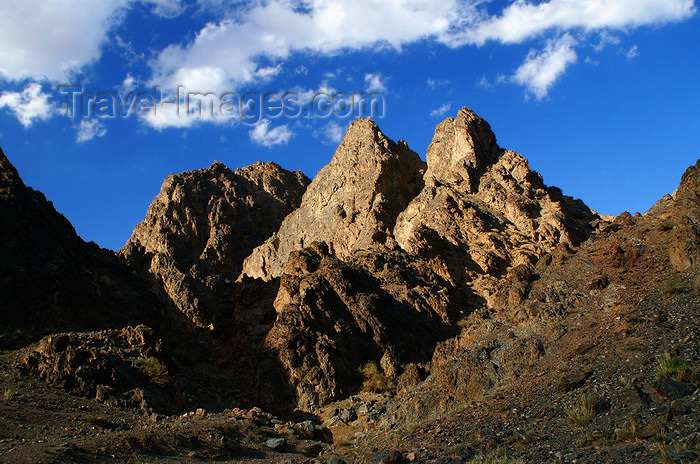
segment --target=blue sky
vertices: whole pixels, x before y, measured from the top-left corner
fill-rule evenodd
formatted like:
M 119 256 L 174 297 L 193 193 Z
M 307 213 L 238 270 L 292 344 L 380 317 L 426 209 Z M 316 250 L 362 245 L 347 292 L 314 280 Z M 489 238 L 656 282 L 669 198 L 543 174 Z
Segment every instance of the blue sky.
M 312 177 L 330 158 L 352 117 L 262 118 L 253 125 L 234 116 L 176 116 L 173 111 L 131 112 L 127 117 L 67 116 L 61 84 L 79 85 L 85 92 L 106 92 L 121 98 L 159 86 L 166 95 L 181 84 L 189 90 L 222 93 L 293 92 L 303 102 L 316 92 L 337 93 L 375 92 L 383 96 L 386 111 L 375 119 L 389 138 L 404 139 L 423 158 L 437 123 L 467 105 L 490 122 L 501 146 L 523 153 L 546 180 L 604 214 L 645 211 L 660 197 L 676 188 L 683 170 L 700 156 L 700 22 L 694 0 L 550 0 L 546 1 L 424 0 L 280 0 L 258 1 L 184 0 L 3 0 L 0 21 L 0 144 L 27 184 L 42 191 L 74 225 L 82 238 L 116 250 L 124 244 L 169 173 L 207 167 L 216 159 L 233 168 L 268 159 Z

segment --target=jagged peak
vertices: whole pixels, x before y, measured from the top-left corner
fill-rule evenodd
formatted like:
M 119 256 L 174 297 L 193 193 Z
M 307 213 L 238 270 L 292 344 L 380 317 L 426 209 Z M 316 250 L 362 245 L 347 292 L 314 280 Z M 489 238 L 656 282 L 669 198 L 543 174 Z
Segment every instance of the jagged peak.
M 476 175 L 482 173 L 497 160 L 501 151 L 489 124 L 472 110 L 464 106 L 455 116 L 448 118 L 437 125 L 434 136 L 427 153 L 427 161 L 429 173 L 428 177 L 443 182 L 448 180 L 453 181 L 458 178 L 474 184 Z
M 359 118 L 351 122 L 347 130 L 339 147 L 356 143 L 359 141 L 372 141 L 382 143 L 390 140 L 383 133 L 377 124 L 370 118 Z

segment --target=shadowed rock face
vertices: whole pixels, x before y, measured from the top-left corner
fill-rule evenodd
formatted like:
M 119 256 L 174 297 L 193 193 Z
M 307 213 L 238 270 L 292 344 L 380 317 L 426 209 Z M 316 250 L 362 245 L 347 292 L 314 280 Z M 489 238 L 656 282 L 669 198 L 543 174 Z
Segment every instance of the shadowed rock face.
M 494 277 L 499 278 L 510 268 L 519 264 L 532 265 L 544 254 L 552 251 L 560 244 L 577 244 L 588 237 L 592 229 L 590 225 L 597 217 L 581 202 L 562 195 L 560 189 L 545 187 L 540 175 L 530 169 L 526 160 L 517 153 L 499 148 L 488 124 L 469 109 L 463 108 L 455 118 L 449 118 L 438 125 L 427 155 L 428 166 L 424 179 L 425 187 L 397 219 L 393 234 L 401 248 L 430 262 L 434 270 L 458 286 L 468 283 L 487 299 L 495 290 Z
M 266 339 L 266 347 L 275 351 L 294 388 L 298 407 L 308 410 L 354 392 L 363 380 L 358 371 L 361 365 L 369 361 L 377 363 L 388 378 L 393 378 L 409 363 L 423 363 L 428 361 L 436 344 L 456 333 L 455 323 L 469 303 L 465 293 L 451 287 L 421 260 L 416 260 L 400 250 L 379 250 L 356 253 L 350 261 L 342 261 L 330 253 L 326 244 L 318 242 L 303 250 L 292 252 L 284 271 L 274 305 L 277 317 Z
M 100 249 L 96 244 L 83 242 L 66 218 L 57 212 L 43 194 L 25 186 L 14 167 L 0 149 L 0 326 L 18 327 L 39 333 L 50 330 L 81 330 L 119 327 L 140 322 L 152 323 L 160 314 L 161 305 L 148 289 L 147 285 L 139 279 L 109 250 Z
M 229 301 L 233 284 L 240 273 L 243 260 L 253 249 L 276 231 L 284 218 L 300 204 L 302 195 L 309 181 L 301 172 L 290 172 L 273 163 L 257 163 L 233 172 L 218 161 L 209 168 L 170 176 L 164 182 L 160 192 L 151 205 L 144 220 L 136 226 L 131 238 L 120 252 L 133 267 L 150 275 L 156 289 L 176 306 L 186 317 L 199 326 L 207 326 L 213 322 L 217 313 L 230 307 Z
M 305 193 L 300 207 L 283 222 L 278 232 L 259 247 L 247 258 L 243 266 L 243 274 L 267 280 L 280 276 L 291 253 L 317 241 L 326 242 L 334 254 L 341 259 L 349 258 L 355 251 L 367 249 L 373 246 L 394 247 L 392 231 L 398 215 L 420 190 L 422 173 L 425 166 L 418 156 L 402 141 L 397 144 L 387 138 L 371 120 L 361 119 L 353 122 L 329 164 L 320 171 Z

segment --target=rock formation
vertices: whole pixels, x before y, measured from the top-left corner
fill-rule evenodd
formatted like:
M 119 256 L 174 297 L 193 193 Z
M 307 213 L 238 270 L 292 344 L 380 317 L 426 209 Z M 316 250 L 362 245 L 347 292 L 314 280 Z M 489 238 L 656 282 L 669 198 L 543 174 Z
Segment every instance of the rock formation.
M 668 218 L 665 226 L 673 228 L 670 242 L 669 253 L 670 261 L 675 270 L 687 270 L 700 262 L 700 198 L 698 194 L 700 190 L 700 160 L 696 165 L 688 168 L 682 177 L 680 185 L 674 194 L 673 201 L 668 203 L 666 209 L 660 213 Z
M 560 190 L 545 186 L 540 175 L 530 169 L 526 160 L 517 153 L 499 148 L 488 124 L 469 109 L 463 108 L 455 118 L 449 118 L 439 124 L 427 154 L 427 168 L 424 178 L 424 188 L 400 215 L 394 229 L 395 238 L 401 248 L 430 262 L 437 272 L 456 285 L 469 284 L 487 299 L 497 290 L 493 277 L 500 278 L 512 267 L 521 264 L 531 266 L 544 254 L 552 251 L 560 244 L 577 245 L 591 233 L 591 224 L 597 217 L 582 202 L 563 196 Z
M 334 254 L 342 259 L 348 258 L 356 251 L 378 246 L 393 247 L 392 231 L 397 216 L 419 191 L 424 163 L 403 141 L 396 143 L 386 137 L 371 119 L 359 119 L 352 123 L 329 164 L 320 171 L 305 193 L 300 208 L 284 220 L 278 231 L 248 257 L 243 264 L 243 274 L 267 280 L 280 276 L 291 253 L 317 241 L 327 243 Z
M 451 287 L 420 260 L 415 260 L 400 250 L 359 252 L 347 263 L 330 254 L 326 244 L 317 242 L 303 250 L 292 252 L 284 271 L 274 307 L 278 316 L 266 339 L 266 345 L 276 353 L 291 384 L 295 387 L 297 406 L 310 411 L 330 401 L 350 394 L 357 389 L 363 379 L 358 370 L 365 363 L 374 362 L 388 379 L 394 379 L 407 363 L 427 362 L 436 344 L 457 332 L 455 324 L 469 303 L 465 294 Z
M 150 275 L 157 290 L 198 326 L 210 326 L 218 312 L 230 308 L 229 300 L 232 293 L 232 285 L 240 273 L 243 260 L 252 250 L 275 232 L 288 214 L 299 206 L 302 195 L 309 181 L 301 172 L 289 172 L 273 163 L 256 163 L 250 166 L 233 171 L 216 161 L 210 168 L 169 176 L 164 182 L 160 192 L 151 205 L 144 220 L 136 226 L 132 236 L 120 253 L 132 267 Z

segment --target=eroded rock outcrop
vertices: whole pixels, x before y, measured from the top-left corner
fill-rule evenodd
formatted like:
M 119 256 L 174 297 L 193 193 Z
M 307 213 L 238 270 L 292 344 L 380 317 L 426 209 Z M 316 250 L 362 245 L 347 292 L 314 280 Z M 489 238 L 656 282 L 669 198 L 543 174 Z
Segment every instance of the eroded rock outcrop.
M 420 260 L 415 260 L 401 250 L 359 252 L 349 261 L 342 261 L 330 253 L 327 244 L 317 242 L 302 250 L 292 252 L 281 279 L 279 292 L 274 303 L 277 318 L 266 339 L 266 345 L 276 352 L 290 382 L 296 389 L 297 405 L 304 409 L 311 409 L 355 391 L 363 380 L 357 369 L 368 361 L 377 363 L 387 378 L 395 378 L 407 364 L 428 361 L 436 344 L 457 332 L 455 323 L 469 305 L 465 294 L 451 287 Z
M 199 326 L 210 326 L 218 312 L 230 308 L 228 300 L 232 292 L 232 286 L 240 272 L 243 260 L 252 250 L 275 232 L 288 214 L 299 206 L 302 195 L 309 181 L 301 172 L 290 172 L 273 163 L 256 163 L 250 166 L 233 171 L 216 161 L 212 166 L 206 169 L 169 176 L 151 205 L 145 219 L 135 228 L 131 238 L 120 252 L 133 267 L 150 274 L 156 288 L 167 298 L 190 320 Z
M 244 262 L 243 273 L 248 276 L 267 280 L 280 276 L 291 253 L 317 241 L 327 243 L 334 254 L 341 259 L 349 258 L 354 252 L 378 245 L 393 248 L 392 231 L 397 217 L 420 190 L 424 162 L 402 141 L 395 143 L 384 135 L 372 120 L 360 119 L 353 122 L 329 164 L 320 171 L 305 193 L 300 207 L 283 222 L 278 232 L 259 247 Z
M 683 174 L 679 188 L 674 192 L 673 201 L 668 204 L 666 208 L 669 224 L 666 225 L 673 228 L 669 245 L 669 256 L 671 264 L 676 270 L 684 270 L 697 265 L 700 259 L 700 160 L 693 166 L 689 167 Z
M 590 224 L 598 217 L 581 202 L 564 196 L 559 189 L 547 187 L 538 173 L 530 169 L 527 161 L 517 153 L 499 148 L 488 124 L 469 109 L 463 108 L 455 118 L 449 118 L 438 125 L 427 155 L 427 170 L 424 177 L 425 187 L 397 219 L 394 235 L 401 248 L 430 262 L 435 270 L 455 285 L 469 284 L 487 299 L 496 291 L 496 281 L 512 267 L 522 264 L 531 266 L 543 255 L 552 251 L 561 243 L 576 245 L 589 236 L 592 229 Z
M 148 375 L 150 373 L 155 381 L 166 378 L 167 372 L 165 365 L 156 357 L 161 355 L 161 342 L 148 326 L 139 326 L 93 332 L 55 334 L 44 338 L 33 348 L 28 350 L 21 362 L 21 366 L 47 382 L 60 386 L 66 390 L 77 395 L 95 397 L 100 391 L 108 389 L 122 393 L 142 386 L 151 380 Z M 151 360 L 151 366 L 139 368 L 139 361 Z M 155 372 L 155 363 L 162 367 L 161 372 Z

